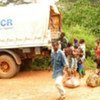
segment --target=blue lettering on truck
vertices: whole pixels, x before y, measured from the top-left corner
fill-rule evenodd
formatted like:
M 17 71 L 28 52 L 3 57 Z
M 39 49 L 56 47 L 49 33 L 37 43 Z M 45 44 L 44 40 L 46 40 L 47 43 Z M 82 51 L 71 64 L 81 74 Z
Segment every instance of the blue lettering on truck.
M 13 26 L 13 22 L 12 19 L 0 19 L 0 28 L 9 28 Z

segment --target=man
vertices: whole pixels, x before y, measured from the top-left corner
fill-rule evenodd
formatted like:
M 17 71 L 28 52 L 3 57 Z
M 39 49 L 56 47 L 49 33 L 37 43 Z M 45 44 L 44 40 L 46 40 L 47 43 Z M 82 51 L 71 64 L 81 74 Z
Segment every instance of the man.
M 58 39 L 61 43 L 61 50 L 63 50 L 67 47 L 68 41 L 66 37 L 65 38 L 65 34 L 66 33 L 62 32 L 59 39 Z
M 66 66 L 67 68 L 68 63 L 67 65 L 67 61 L 66 58 L 63 52 L 59 49 L 59 45 L 58 41 L 55 41 L 52 43 L 53 49 L 51 56 L 51 60 L 53 68 L 53 77 L 55 81 L 56 86 L 60 94 L 60 100 L 63 100 L 65 97 L 65 90 L 64 89 L 62 79 L 63 81 L 63 71 Z

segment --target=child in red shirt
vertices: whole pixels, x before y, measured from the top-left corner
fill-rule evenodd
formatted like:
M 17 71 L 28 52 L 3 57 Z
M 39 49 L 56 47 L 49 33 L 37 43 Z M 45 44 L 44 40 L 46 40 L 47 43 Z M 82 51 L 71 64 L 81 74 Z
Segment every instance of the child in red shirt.
M 99 39 L 97 40 L 96 41 L 95 55 L 96 57 L 97 71 L 97 75 L 98 73 L 100 76 L 100 39 Z

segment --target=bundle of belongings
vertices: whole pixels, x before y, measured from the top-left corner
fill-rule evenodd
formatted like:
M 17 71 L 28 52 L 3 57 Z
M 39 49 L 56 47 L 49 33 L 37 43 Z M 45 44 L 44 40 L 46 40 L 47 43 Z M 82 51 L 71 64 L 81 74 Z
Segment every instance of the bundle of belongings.
M 86 84 L 91 87 L 95 87 L 100 86 L 100 75 L 93 74 L 95 75 L 89 75 L 86 81 Z
M 78 79 L 74 77 L 71 77 L 65 81 L 64 82 L 64 86 L 67 87 L 71 88 L 75 88 L 79 86 L 80 86 L 80 82 L 79 79 Z
M 78 78 L 74 76 L 73 77 L 73 73 L 70 69 L 69 71 L 68 69 L 67 74 L 64 75 L 64 78 L 63 83 L 65 87 L 71 88 L 75 88 L 79 86 L 80 86 L 80 82 Z

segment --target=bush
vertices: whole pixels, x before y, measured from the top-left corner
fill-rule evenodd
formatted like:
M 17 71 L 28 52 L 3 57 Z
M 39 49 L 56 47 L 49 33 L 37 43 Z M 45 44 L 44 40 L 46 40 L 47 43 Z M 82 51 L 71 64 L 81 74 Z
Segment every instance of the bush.
M 93 59 L 90 58 L 92 57 L 88 57 L 85 61 L 85 69 L 96 69 L 96 66 Z
M 69 40 L 69 41 L 73 43 L 73 39 L 76 38 L 79 40 L 82 39 L 84 39 L 86 43 L 86 47 L 88 51 L 89 50 L 90 51 L 91 49 L 93 54 L 93 49 L 95 48 L 95 44 L 96 38 L 93 34 L 89 34 L 89 30 L 87 30 L 83 27 L 78 25 L 74 26 L 69 28 L 69 29 L 65 27 L 63 27 L 64 32 L 65 30 L 66 36 Z
M 36 71 L 43 70 L 47 70 L 50 65 L 50 57 L 48 57 L 38 56 L 33 59 L 35 60 L 29 59 L 24 60 L 22 66 L 21 67 L 21 71 L 25 71 L 36 70 Z
M 86 51 L 89 51 L 91 54 L 91 56 L 87 58 L 85 64 L 87 69 L 90 68 L 95 67 L 94 61 L 93 61 L 95 57 L 95 51 L 94 53 L 95 44 L 95 40 L 98 38 L 100 38 L 100 0 L 67 0 L 63 1 L 65 0 L 60 0 L 60 5 L 61 3 L 60 10 L 62 12 L 63 24 L 62 23 L 63 27 L 63 31 L 66 33 L 66 37 L 70 40 L 69 41 L 73 43 L 73 39 L 76 38 L 79 40 L 82 39 L 84 39 L 86 43 Z
M 99 34 L 100 32 L 100 27 L 99 29 L 100 25 L 100 19 L 99 21 L 100 17 L 100 15 L 99 11 L 100 13 L 100 8 L 99 6 L 100 2 L 97 1 L 99 0 L 97 0 L 94 2 L 91 1 L 93 0 L 77 0 L 73 2 L 71 2 L 68 0 L 67 1 L 67 8 L 66 5 L 63 5 L 63 8 L 61 5 L 60 10 L 61 10 L 63 14 L 62 13 L 63 17 L 63 25 L 69 28 L 73 26 L 80 25 L 78 26 L 82 26 L 87 29 L 90 30 L 91 33 Z M 66 4 L 66 2 L 61 2 L 64 4 Z
M 50 63 L 50 57 L 36 57 L 32 63 L 31 66 L 31 70 L 47 70 Z

